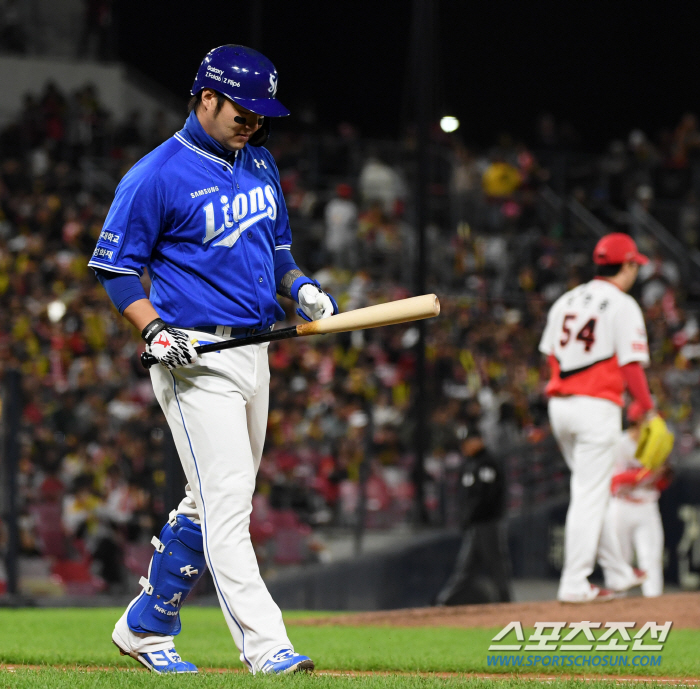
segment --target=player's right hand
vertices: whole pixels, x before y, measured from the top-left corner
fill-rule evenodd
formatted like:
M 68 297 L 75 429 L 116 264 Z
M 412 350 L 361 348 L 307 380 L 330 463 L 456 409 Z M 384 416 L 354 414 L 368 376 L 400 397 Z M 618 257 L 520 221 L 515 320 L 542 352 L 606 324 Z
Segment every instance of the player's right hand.
M 169 369 L 173 369 L 186 366 L 197 361 L 198 355 L 186 334 L 180 330 L 167 326 L 159 317 L 147 325 L 142 332 L 142 337 L 147 343 L 146 351 L 157 359 L 161 365 Z
M 331 296 L 322 290 L 317 283 L 308 283 L 301 286 L 298 291 L 298 302 L 301 308 L 296 310 L 298 314 L 308 321 L 313 321 L 329 317 L 338 313 L 338 309 L 337 305 Z

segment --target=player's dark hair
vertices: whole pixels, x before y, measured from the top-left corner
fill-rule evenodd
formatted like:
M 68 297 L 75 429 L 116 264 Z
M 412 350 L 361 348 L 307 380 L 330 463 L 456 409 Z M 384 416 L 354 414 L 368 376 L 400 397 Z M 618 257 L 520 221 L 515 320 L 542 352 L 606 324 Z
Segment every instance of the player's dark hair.
M 595 272 L 596 276 L 603 277 L 613 277 L 619 273 L 623 266 L 623 264 L 614 264 L 596 265 Z
M 202 101 L 202 95 L 203 89 L 195 95 L 191 97 L 188 103 L 188 113 L 196 112 Z M 217 96 L 217 103 L 214 114 L 215 118 L 219 114 L 224 104 L 227 100 L 225 96 L 218 92 L 215 92 Z

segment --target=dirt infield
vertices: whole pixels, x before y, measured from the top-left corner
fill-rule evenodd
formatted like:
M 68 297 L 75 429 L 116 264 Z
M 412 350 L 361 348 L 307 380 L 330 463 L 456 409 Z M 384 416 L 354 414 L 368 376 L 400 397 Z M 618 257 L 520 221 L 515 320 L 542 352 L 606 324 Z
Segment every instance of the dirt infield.
M 586 620 L 604 623 L 608 621 L 633 621 L 640 625 L 650 620 L 659 623 L 673 621 L 674 628 L 700 629 L 700 593 L 679 593 L 666 595 L 656 598 L 628 597 L 601 603 L 577 604 L 565 604 L 555 601 L 476 605 L 406 609 L 387 611 L 345 614 L 331 617 L 294 620 L 293 625 L 325 626 L 330 625 L 353 626 L 365 626 L 428 627 L 433 626 L 466 628 L 473 627 L 502 627 L 516 619 L 524 626 L 532 627 L 535 622 L 553 620 L 571 622 Z

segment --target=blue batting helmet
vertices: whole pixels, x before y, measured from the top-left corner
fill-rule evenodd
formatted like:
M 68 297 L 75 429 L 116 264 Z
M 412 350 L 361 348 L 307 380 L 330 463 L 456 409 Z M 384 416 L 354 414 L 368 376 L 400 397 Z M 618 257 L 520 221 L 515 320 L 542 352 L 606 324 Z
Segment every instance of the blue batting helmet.
M 257 114 L 267 117 L 279 117 L 291 114 L 276 98 L 278 74 L 273 64 L 259 52 L 244 46 L 231 44 L 218 47 L 210 51 L 201 63 L 190 93 L 195 95 L 205 88 L 209 88 L 222 94 L 232 101 Z

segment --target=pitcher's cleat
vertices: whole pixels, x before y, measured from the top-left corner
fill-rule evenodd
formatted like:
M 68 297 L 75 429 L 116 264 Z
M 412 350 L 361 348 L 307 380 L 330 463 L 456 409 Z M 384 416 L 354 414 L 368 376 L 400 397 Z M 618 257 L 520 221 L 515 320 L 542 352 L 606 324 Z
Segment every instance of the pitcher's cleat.
M 586 594 L 573 596 L 558 597 L 559 602 L 570 604 L 576 604 L 595 603 L 606 602 L 615 599 L 617 596 L 615 592 L 609 589 L 601 588 L 591 584 L 589 590 Z
M 262 673 L 269 674 L 282 674 L 293 673 L 302 671 L 309 672 L 313 671 L 315 666 L 313 662 L 309 657 L 295 653 L 290 649 L 282 649 L 265 662 L 261 670 Z
M 122 649 L 117 643 L 112 641 L 119 650 L 121 655 L 127 655 L 133 658 L 142 664 L 151 671 L 157 674 L 171 673 L 175 674 L 188 673 L 193 674 L 198 673 L 198 668 L 193 664 L 182 660 L 174 647 L 166 650 L 157 651 L 148 653 L 128 652 Z
M 634 578 L 629 583 L 623 590 L 626 591 L 632 588 L 639 586 L 646 581 L 647 577 L 647 573 L 639 568 L 633 568 Z

